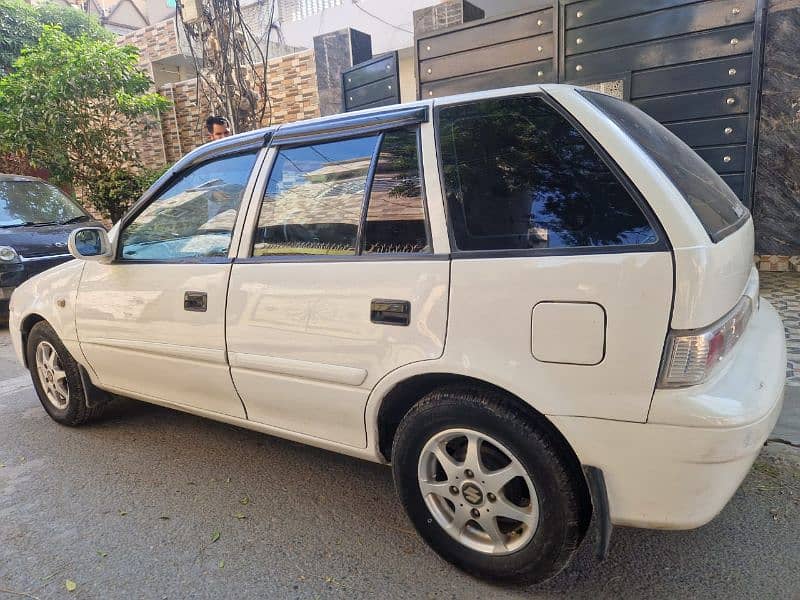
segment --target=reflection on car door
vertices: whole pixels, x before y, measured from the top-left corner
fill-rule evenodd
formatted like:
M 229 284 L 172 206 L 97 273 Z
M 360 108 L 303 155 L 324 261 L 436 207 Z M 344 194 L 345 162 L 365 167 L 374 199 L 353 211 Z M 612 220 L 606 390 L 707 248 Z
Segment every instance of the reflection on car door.
M 112 264 L 87 262 L 78 292 L 77 327 L 82 349 L 102 386 L 124 394 L 245 418 L 245 412 L 231 381 L 225 353 L 224 327 L 226 292 L 230 271 L 229 247 L 239 208 L 246 191 L 258 150 L 253 150 L 215 158 L 177 176 L 131 219 L 123 223 L 119 236 L 118 257 Z
M 426 219 L 416 126 L 377 134 L 270 150 L 273 163 L 260 207 L 254 202 L 252 243 L 242 249 L 232 271 L 228 303 L 227 344 L 233 379 L 253 421 L 356 447 L 365 447 L 364 408 L 370 391 L 385 374 L 405 364 L 442 356 L 445 338 L 449 273 L 449 259 L 433 254 Z

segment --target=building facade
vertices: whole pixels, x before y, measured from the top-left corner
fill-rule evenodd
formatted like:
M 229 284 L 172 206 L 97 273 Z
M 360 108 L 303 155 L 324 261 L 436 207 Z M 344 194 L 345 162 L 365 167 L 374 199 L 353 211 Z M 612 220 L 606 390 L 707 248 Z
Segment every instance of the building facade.
M 760 267 L 772 270 L 797 269 L 800 264 L 800 100 L 800 81 L 795 63 L 800 47 L 800 0 L 650 0 L 645 3 L 622 3 L 611 0 L 415 0 L 401 4 L 378 0 L 274 0 L 276 46 L 270 48 L 267 70 L 275 123 L 396 102 L 534 82 L 563 82 L 594 86 L 633 102 L 685 140 L 718 172 L 754 213 Z M 167 19 L 119 39 L 138 46 L 158 89 L 175 103 L 159 120 L 160 141 L 153 135 L 147 161 L 169 163 L 204 140 L 199 125 L 206 114 L 197 97 L 193 68 L 175 22 L 166 9 Z M 243 8 L 251 27 L 264 38 L 272 5 L 266 1 L 251 3 Z

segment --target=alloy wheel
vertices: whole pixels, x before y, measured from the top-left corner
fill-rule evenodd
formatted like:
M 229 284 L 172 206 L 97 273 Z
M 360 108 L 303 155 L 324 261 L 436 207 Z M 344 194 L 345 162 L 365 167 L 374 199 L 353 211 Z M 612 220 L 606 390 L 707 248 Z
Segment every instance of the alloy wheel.
M 510 554 L 525 546 L 535 534 L 539 521 L 539 503 L 535 488 L 528 473 L 514 454 L 489 435 L 469 429 L 451 429 L 437 433 L 427 441 L 420 455 L 418 466 L 419 487 L 429 511 L 441 527 L 453 538 L 468 548 L 490 555 Z
M 56 408 L 60 410 L 66 409 L 69 403 L 70 394 L 67 376 L 57 352 L 53 345 L 46 341 L 40 341 L 36 348 L 35 356 L 37 372 L 41 386 L 48 401 Z

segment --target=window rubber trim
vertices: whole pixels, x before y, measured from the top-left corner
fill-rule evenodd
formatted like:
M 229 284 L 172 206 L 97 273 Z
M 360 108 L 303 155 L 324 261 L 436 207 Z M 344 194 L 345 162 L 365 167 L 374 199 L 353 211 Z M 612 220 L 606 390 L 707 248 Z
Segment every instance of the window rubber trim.
M 370 165 L 366 178 L 364 194 L 361 205 L 361 212 L 357 229 L 355 244 L 355 256 L 362 256 L 365 243 L 366 224 L 374 178 L 383 144 L 385 135 L 382 130 L 378 135 Z
M 371 253 L 360 255 L 273 255 L 242 257 L 233 259 L 234 264 L 284 263 L 335 263 L 358 262 L 399 262 L 422 261 L 436 262 L 441 261 L 449 261 L 452 257 L 448 254 L 418 253 Z
M 277 146 L 308 145 L 319 142 L 383 132 L 392 129 L 423 123 L 429 120 L 428 104 L 408 106 L 364 114 L 353 113 L 322 121 L 281 126 L 271 137 L 270 145 Z

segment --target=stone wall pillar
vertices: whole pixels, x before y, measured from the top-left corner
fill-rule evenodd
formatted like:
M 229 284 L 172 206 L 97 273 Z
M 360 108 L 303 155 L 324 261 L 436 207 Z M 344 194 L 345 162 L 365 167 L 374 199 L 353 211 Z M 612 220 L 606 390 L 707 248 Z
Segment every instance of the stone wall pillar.
M 343 112 L 341 77 L 342 72 L 352 66 L 372 58 L 371 36 L 350 27 L 336 31 L 319 35 L 314 37 L 314 46 L 317 86 L 319 97 L 320 114 L 324 116 Z
M 798 63 L 800 55 L 800 0 L 769 0 L 765 35 L 764 62 L 759 129 L 757 144 L 757 161 L 753 207 L 756 233 L 756 252 L 763 255 L 778 255 L 785 259 L 773 270 L 789 270 L 794 263 L 796 269 L 797 261 L 791 262 L 789 257 L 800 256 L 800 81 Z

